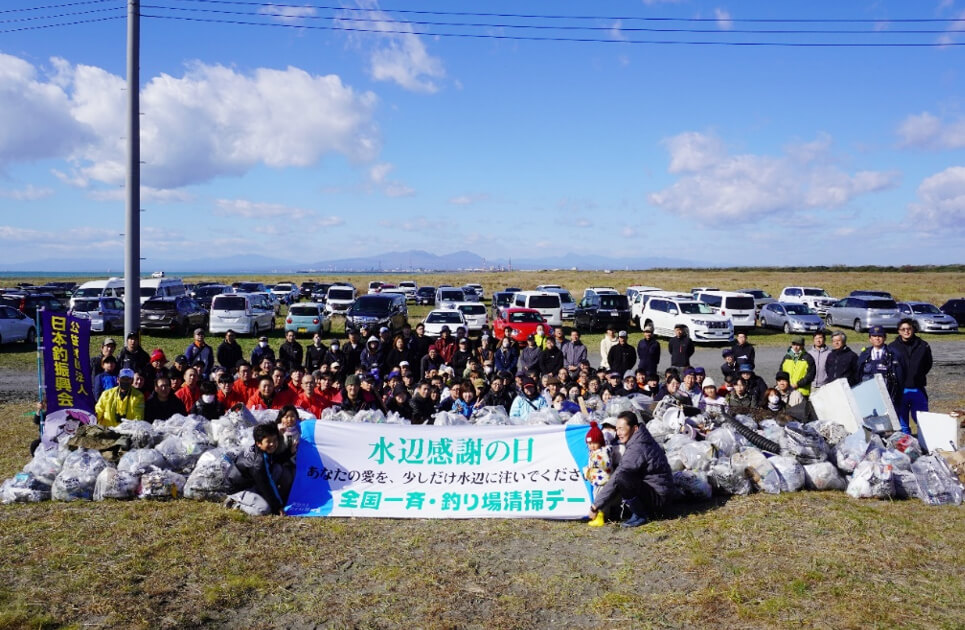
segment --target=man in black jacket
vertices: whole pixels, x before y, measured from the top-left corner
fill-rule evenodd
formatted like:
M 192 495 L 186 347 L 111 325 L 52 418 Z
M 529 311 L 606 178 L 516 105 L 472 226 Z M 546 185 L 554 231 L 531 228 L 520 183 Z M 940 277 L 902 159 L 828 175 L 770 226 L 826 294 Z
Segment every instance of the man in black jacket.
M 738 364 L 749 364 L 756 367 L 756 354 L 755 347 L 747 341 L 747 334 L 742 331 L 735 334 L 735 342 L 732 347 L 735 359 Z
M 625 329 L 618 332 L 617 344 L 610 349 L 608 354 L 607 361 L 610 367 L 610 371 L 619 373 L 621 379 L 624 374 L 629 370 L 633 370 L 636 363 L 637 356 L 633 348 L 628 345 L 628 337 Z
M 435 407 L 430 395 L 430 383 L 426 380 L 421 380 L 416 386 L 414 394 L 409 401 L 411 412 L 410 419 L 413 424 L 432 424 L 435 411 Z
M 645 426 L 640 425 L 636 414 L 630 410 L 619 413 L 616 422 L 616 431 L 619 440 L 625 447 L 620 463 L 608 482 L 598 490 L 591 506 L 589 515 L 591 519 L 600 511 L 622 498 L 633 515 L 621 525 L 625 527 L 636 527 L 647 523 L 653 512 L 666 504 L 671 496 L 674 488 L 672 472 L 663 448 L 657 444 Z
M 154 385 L 154 393 L 145 403 L 145 421 L 150 422 L 157 420 L 167 420 L 176 414 L 187 415 L 186 407 L 181 400 L 172 393 L 170 378 L 165 374 L 157 376 Z
M 127 335 L 125 347 L 119 354 L 117 358 L 118 369 L 130 369 L 136 372 L 145 370 L 150 367 L 150 357 L 144 349 L 140 346 L 138 333 L 132 332 Z
M 565 360 L 561 350 L 556 345 L 556 341 L 552 336 L 545 339 L 545 347 L 541 352 L 539 357 L 538 366 L 541 375 L 551 374 L 555 376 L 564 365 Z
M 668 350 L 671 360 L 671 366 L 681 368 L 690 367 L 690 359 L 696 350 L 693 342 L 688 335 L 683 325 L 677 324 L 674 329 L 675 336 L 668 341 Z
M 236 340 L 236 335 L 235 331 L 229 329 L 225 334 L 224 340 L 218 347 L 216 353 L 216 358 L 217 364 L 226 368 L 229 372 L 233 374 L 238 364 L 243 358 L 243 352 L 240 345 Z
M 904 365 L 903 382 L 899 384 L 902 391 L 900 403 L 896 405 L 902 432 L 911 435 L 909 418 L 914 418 L 917 425 L 917 415 L 919 411 L 928 411 L 928 399 L 926 389 L 927 375 L 933 365 L 933 358 L 929 344 L 916 335 L 917 327 L 915 321 L 910 318 L 903 318 L 898 325 L 899 338 L 888 346 Z
M 858 381 L 857 367 L 858 357 L 856 353 L 848 347 L 846 333 L 839 331 L 832 334 L 832 349 L 826 361 L 825 367 L 828 382 L 842 378 L 846 378 L 850 386 L 856 385 Z
M 282 343 L 279 349 L 278 357 L 280 361 L 284 361 L 290 371 L 297 366 L 303 366 L 304 362 L 304 351 L 301 345 L 295 340 L 295 332 L 289 329 L 285 334 L 286 341 Z
M 312 372 L 318 369 L 325 361 L 325 357 L 329 349 L 322 343 L 321 335 L 315 332 L 312 344 L 308 346 L 305 352 L 305 366 L 307 372 Z
M 648 325 L 643 328 L 643 338 L 639 341 L 637 346 L 638 364 L 637 369 L 641 370 L 645 373 L 656 372 L 659 366 L 661 350 L 659 342 L 653 336 L 653 327 Z

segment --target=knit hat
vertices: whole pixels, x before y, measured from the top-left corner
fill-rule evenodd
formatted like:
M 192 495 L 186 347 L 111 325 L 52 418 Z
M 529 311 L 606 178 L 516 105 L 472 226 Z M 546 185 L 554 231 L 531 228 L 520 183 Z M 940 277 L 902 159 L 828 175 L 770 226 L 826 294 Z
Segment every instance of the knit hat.
M 703 388 L 712 387 L 716 387 L 716 384 L 712 377 L 708 377 L 704 379 L 702 386 Z
M 590 428 L 586 435 L 586 442 L 589 443 L 601 444 L 602 445 L 606 443 L 604 436 L 596 421 L 592 421 Z
M 166 363 L 166 357 L 164 353 L 160 348 L 155 348 L 150 356 L 150 361 L 151 363 L 160 361 L 162 364 Z

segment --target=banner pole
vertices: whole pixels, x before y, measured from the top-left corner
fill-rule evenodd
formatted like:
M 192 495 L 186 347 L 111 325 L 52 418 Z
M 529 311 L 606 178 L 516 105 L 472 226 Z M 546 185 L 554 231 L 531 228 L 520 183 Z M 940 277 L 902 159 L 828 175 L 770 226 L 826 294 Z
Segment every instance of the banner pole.
M 46 415 L 42 413 L 43 407 L 44 388 L 42 362 L 43 347 L 42 343 L 43 337 L 40 324 L 44 307 L 40 307 L 35 312 L 35 330 L 37 367 L 38 389 L 38 402 L 41 411 L 36 414 L 40 417 L 39 428 L 41 438 L 43 434 L 43 423 Z

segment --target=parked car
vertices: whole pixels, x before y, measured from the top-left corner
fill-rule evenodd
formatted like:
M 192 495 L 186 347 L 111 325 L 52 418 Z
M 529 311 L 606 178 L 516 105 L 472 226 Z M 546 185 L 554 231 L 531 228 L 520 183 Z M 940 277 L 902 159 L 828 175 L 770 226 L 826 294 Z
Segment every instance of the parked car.
M 672 291 L 667 291 L 659 289 L 637 290 L 631 300 L 630 308 L 631 312 L 631 320 L 641 329 L 645 326 L 642 318 L 642 314 L 647 302 L 654 297 L 678 298 L 683 299 L 693 299 L 690 294 Z
M 250 293 L 263 292 L 268 292 L 268 288 L 261 282 L 252 282 L 242 281 L 233 283 L 233 287 L 238 292 Z
M 851 327 L 856 331 L 866 330 L 871 326 L 877 325 L 889 329 L 896 329 L 900 318 L 896 302 L 888 299 L 876 298 L 846 297 L 833 303 L 828 309 L 826 320 L 828 325 L 835 325 L 843 327 Z
M 173 297 L 187 294 L 187 290 L 181 278 L 173 278 L 160 276 L 147 279 L 140 279 L 139 284 L 139 298 L 142 305 L 149 300 L 153 298 Z
M 762 289 L 756 288 L 748 288 L 744 289 L 737 289 L 736 293 L 745 293 L 751 295 L 754 299 L 756 309 L 759 314 L 764 305 L 776 302 L 778 301 L 768 293 Z
M 318 283 L 314 281 L 303 281 L 299 287 L 299 299 L 311 299 L 313 293 L 317 287 Z
M 897 304 L 901 318 L 911 317 L 916 323 L 920 332 L 958 332 L 958 323 L 954 317 L 941 311 L 938 307 L 930 303 L 913 301 L 914 302 L 901 302 Z
M 77 298 L 113 297 L 124 298 L 125 282 L 123 278 L 116 277 L 112 277 L 105 280 L 96 280 L 85 282 L 72 293 L 71 298 L 71 305 Z
M 326 301 L 328 289 L 333 285 L 330 283 L 316 283 L 309 297 L 310 300 L 324 305 Z
M 479 302 L 480 298 L 478 293 L 474 286 L 470 285 L 465 285 L 460 287 L 464 295 L 464 302 Z
M 492 293 L 491 308 L 491 318 L 494 320 L 498 318 L 502 310 L 510 306 L 511 306 L 514 294 L 509 292 L 501 291 Z
M 197 287 L 193 292 L 193 297 L 197 300 L 199 304 L 205 308 L 210 309 L 213 298 L 217 295 L 234 292 L 232 288 L 223 284 L 205 284 L 207 285 Z
M 957 298 L 946 301 L 939 309 L 944 313 L 952 316 L 960 326 L 965 326 L 965 298 Z
M 512 293 L 514 294 L 522 291 L 522 289 L 518 287 L 507 287 L 502 290 L 505 292 Z
M 466 301 L 465 294 L 461 288 L 456 288 L 449 286 L 441 286 L 436 289 L 435 304 L 442 308 L 453 308 L 453 304 Z
M 331 332 L 331 319 L 325 315 L 323 305 L 313 302 L 292 304 L 286 316 L 284 331 L 292 330 L 298 335 L 327 334 Z
M 629 327 L 630 319 L 630 308 L 627 296 L 617 293 L 589 291 L 584 293 L 584 297 L 576 306 L 574 317 L 574 326 L 579 331 L 593 331 L 611 325 L 622 331 Z
M 475 332 L 480 332 L 484 326 L 488 326 L 488 318 L 486 306 L 478 302 L 464 302 L 455 304 L 455 307 L 462 312 L 467 322 L 468 330 L 470 333 Z
M 468 326 L 465 317 L 460 310 L 447 308 L 448 309 L 437 309 L 430 311 L 422 322 L 424 326 L 426 336 L 431 337 L 440 337 L 443 326 L 447 326 L 453 335 L 459 326 Z
M 697 294 L 697 300 L 707 304 L 718 314 L 730 318 L 735 328 L 753 328 L 756 323 L 757 312 L 754 298 L 750 294 L 724 291 L 702 291 Z
M 523 308 L 532 308 L 537 310 L 551 326 L 562 326 L 562 305 L 559 293 L 534 291 L 523 291 L 515 294 L 513 300 L 513 306 Z
M 551 334 L 552 328 L 536 309 L 511 307 L 503 310 L 501 316 L 493 321 L 493 334 L 498 339 L 505 337 L 507 329 L 512 329 L 511 338 L 523 344 L 529 335 L 534 335 L 541 330 L 547 336 Z
M 763 305 L 760 312 L 759 319 L 761 328 L 775 328 L 780 329 L 789 334 L 794 332 L 803 333 L 809 332 L 813 333 L 825 329 L 825 322 L 818 314 L 809 307 L 803 304 L 776 302 Z
M 356 299 L 356 290 L 353 286 L 339 285 L 336 284 L 331 286 L 328 290 L 325 302 L 326 313 L 330 315 L 338 314 L 343 315 L 347 312 Z
M 481 284 L 477 283 L 467 283 L 463 288 L 465 293 L 466 289 L 471 289 L 477 297 L 477 301 L 483 301 L 485 298 L 485 293 L 484 288 Z
M 417 289 L 414 300 L 417 305 L 435 305 L 436 288 L 432 286 L 422 286 Z
M 408 314 L 405 296 L 401 294 L 385 293 L 387 294 L 369 294 L 358 297 L 346 312 L 346 330 L 350 329 L 359 330 L 363 325 L 370 329 L 386 327 L 394 333 L 400 331 L 408 319 Z
M 198 327 L 204 328 L 208 327 L 208 311 L 199 305 L 197 301 L 188 296 L 178 296 L 176 297 L 152 298 L 147 301 L 141 306 L 140 317 L 140 328 L 147 330 L 160 330 L 175 332 L 183 335 Z
M 284 282 L 273 285 L 269 291 L 281 304 L 289 305 L 298 300 L 299 290 L 298 288 L 294 283 Z
M 36 328 L 33 319 L 29 317 L 21 311 L 8 305 L 0 305 L 0 344 L 23 341 L 29 345 L 35 343 L 36 339 Z
M 209 330 L 212 334 L 223 333 L 230 329 L 239 334 L 250 334 L 256 337 L 275 328 L 275 319 L 272 306 L 263 293 L 253 294 L 243 293 L 220 294 L 213 298 L 212 305 L 209 315 Z
M 717 287 L 694 287 L 690 289 L 690 294 L 695 301 L 699 293 L 704 292 L 713 291 L 717 291 L 721 290 Z
M 795 303 L 804 304 L 810 307 L 820 315 L 826 315 L 829 307 L 836 301 L 836 298 L 832 297 L 824 289 L 815 287 L 793 286 L 784 288 L 779 296 L 778 301 L 786 303 Z
M 415 281 L 408 280 L 404 280 L 399 282 L 399 288 L 404 290 L 406 296 L 408 300 L 414 300 L 416 296 L 416 293 L 419 287 Z
M 30 318 L 35 320 L 38 309 L 43 308 L 49 311 L 64 313 L 68 310 L 68 306 L 52 295 L 47 293 L 10 293 L 0 296 L 0 302 L 16 309 L 22 312 Z
M 367 294 L 377 294 L 383 285 L 383 281 L 371 281 L 368 285 Z
M 574 320 L 577 304 L 569 291 L 558 286 L 549 286 L 544 289 L 537 289 L 547 292 L 559 294 L 562 311 L 562 318 L 565 320 Z
M 125 305 L 123 301 L 114 297 L 102 297 L 98 298 L 84 298 L 76 300 L 68 312 L 78 318 L 90 320 L 91 331 L 108 333 L 115 330 L 123 331 L 125 323 Z
M 652 325 L 657 336 L 670 337 L 674 335 L 674 329 L 677 324 L 683 325 L 694 342 L 733 341 L 734 329 L 731 320 L 727 317 L 715 314 L 709 305 L 688 298 L 650 297 L 641 315 L 645 326 Z

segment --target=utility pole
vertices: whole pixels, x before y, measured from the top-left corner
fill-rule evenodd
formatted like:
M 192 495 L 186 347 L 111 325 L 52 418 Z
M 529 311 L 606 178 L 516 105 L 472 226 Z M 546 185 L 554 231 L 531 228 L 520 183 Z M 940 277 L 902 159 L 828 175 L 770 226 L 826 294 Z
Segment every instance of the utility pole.
M 140 317 L 140 176 L 139 109 L 139 0 L 128 0 L 127 31 L 127 83 L 128 101 L 127 144 L 128 162 L 126 182 L 125 280 L 125 334 L 139 333 Z

